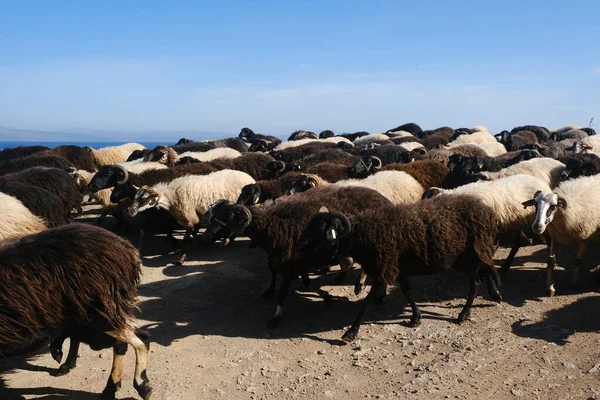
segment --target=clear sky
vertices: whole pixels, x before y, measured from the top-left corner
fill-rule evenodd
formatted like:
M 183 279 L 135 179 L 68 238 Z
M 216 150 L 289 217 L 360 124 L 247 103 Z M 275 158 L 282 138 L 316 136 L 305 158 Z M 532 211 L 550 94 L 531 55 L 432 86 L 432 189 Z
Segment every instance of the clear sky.
M 600 124 L 600 1 L 408 1 L 198 1 L 194 2 L 138 1 L 24 1 L 3 2 L 0 17 L 0 126 L 42 130 L 175 131 L 190 130 L 237 133 L 246 125 L 258 132 L 285 134 L 297 129 L 378 132 L 413 120 L 427 129 L 447 124 L 454 127 L 484 124 L 495 131 L 529 122 L 554 127 L 574 122 L 585 127 L 593 116 Z

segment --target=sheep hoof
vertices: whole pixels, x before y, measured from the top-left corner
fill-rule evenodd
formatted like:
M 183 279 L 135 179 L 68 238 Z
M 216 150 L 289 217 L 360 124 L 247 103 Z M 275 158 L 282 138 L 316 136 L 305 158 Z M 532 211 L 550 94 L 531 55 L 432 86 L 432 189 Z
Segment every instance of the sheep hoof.
M 556 292 L 554 288 L 547 288 L 546 291 L 546 293 L 548 297 L 552 297 L 554 296 Z
M 186 254 L 182 254 L 179 258 L 175 263 L 176 265 L 181 266 L 185 263 L 186 259 Z
M 143 400 L 150 400 L 152 393 L 152 389 L 149 385 L 145 384 L 147 385 L 143 385 L 137 388 L 136 389 L 138 393 Z
M 461 314 L 463 313 L 459 314 L 458 318 L 456 318 L 454 322 L 459 325 L 461 325 L 465 323 L 468 319 L 469 316 L 466 314 Z
M 223 240 L 223 246 L 226 247 L 230 244 L 231 240 L 228 238 L 227 238 Z
M 342 340 L 347 343 L 349 343 L 353 342 L 356 338 L 358 333 L 358 329 L 355 329 L 351 328 L 342 336 Z
M 51 348 L 50 350 L 52 358 L 58 363 L 60 364 L 62 360 L 63 354 L 63 353 L 61 349 L 57 349 Z
M 280 322 L 281 322 L 282 318 L 281 316 L 276 316 L 269 320 L 269 321 L 267 325 L 269 329 L 273 329 L 279 326 Z
M 410 328 L 415 328 L 421 325 L 421 320 L 419 319 L 414 319 L 416 320 L 411 319 L 407 325 Z
M 358 283 L 356 283 L 354 288 L 354 292 L 357 296 L 362 292 L 363 286 L 362 284 Z
M 497 291 L 490 291 L 489 293 L 492 298 L 492 300 L 498 303 L 501 303 L 503 299 L 501 293 Z

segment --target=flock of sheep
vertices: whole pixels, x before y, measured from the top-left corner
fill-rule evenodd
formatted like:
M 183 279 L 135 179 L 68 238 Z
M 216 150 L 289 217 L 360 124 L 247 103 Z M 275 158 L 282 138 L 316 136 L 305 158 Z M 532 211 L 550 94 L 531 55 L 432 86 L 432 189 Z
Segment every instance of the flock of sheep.
M 502 301 L 500 276 L 507 272 L 519 248 L 538 237 L 549 246 L 546 287 L 551 296 L 556 290 L 552 273 L 557 245 L 578 245 L 571 285 L 578 285 L 582 260 L 588 243 L 600 240 L 600 210 L 594 206 L 600 196 L 600 139 L 592 128 L 569 126 L 551 131 L 541 126 L 527 125 L 493 135 L 484 127 L 425 130 L 411 122 L 381 134 L 296 131 L 285 141 L 244 128 L 237 138 L 206 141 L 181 140 L 175 145 L 147 149 L 135 143 L 95 150 L 77 146 L 26 146 L 0 151 L 0 306 L 0 356 L 21 356 L 48 347 L 54 360 L 61 364 L 63 340 L 70 338 L 69 353 L 56 374 L 65 374 L 75 367 L 79 343 L 86 343 L 93 349 L 114 348 L 113 366 L 102 398 L 113 399 L 121 384 L 123 357 L 129 344 L 136 350 L 134 386 L 142 399 L 149 399 L 152 391 L 147 374 L 149 336 L 134 325 L 141 261 L 139 253 L 145 234 L 165 234 L 175 253 L 174 262 L 184 263 L 193 243 L 205 246 L 220 240 L 226 245 L 242 234 L 267 253 L 272 280 L 263 297 L 277 295 L 277 307 L 268 327 L 276 327 L 282 320 L 285 299 L 293 279 L 299 276 L 306 287 L 310 284 L 309 271 L 326 273 L 333 264 L 341 267 L 335 281 L 343 282 L 354 265 L 361 267 L 354 291 L 358 294 L 368 282 L 371 286 L 358 315 L 342 340 L 353 341 L 370 306 L 386 295 L 387 285 L 398 283 L 412 308 L 411 327 L 419 324 L 422 316 L 411 294 L 408 276 L 431 274 L 450 268 L 463 271 L 471 282 L 466 304 L 456 320 L 459 324 L 467 319 L 482 279 L 486 280 L 488 294 L 496 301 Z M 109 214 L 116 218 L 118 230 L 141 226 L 137 245 L 96 225 L 72 223 L 72 212 L 81 213 L 85 197 L 102 205 L 99 226 Z M 500 235 L 511 235 L 513 246 L 499 273 L 493 263 Z M 173 237 L 173 230 L 185 227 L 183 241 Z M 327 302 L 333 299 L 325 290 L 317 289 Z M 277 276 L 282 280 L 276 291 Z

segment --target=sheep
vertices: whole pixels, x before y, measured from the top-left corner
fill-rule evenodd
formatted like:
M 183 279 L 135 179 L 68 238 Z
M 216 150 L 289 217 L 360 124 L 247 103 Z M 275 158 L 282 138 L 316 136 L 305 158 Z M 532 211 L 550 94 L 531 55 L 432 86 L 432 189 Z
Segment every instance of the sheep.
M 178 152 L 172 148 L 166 145 L 157 146 L 146 154 L 143 159 L 144 162 L 154 162 L 163 164 L 169 167 L 173 167 L 180 158 Z M 183 153 L 189 153 L 188 151 Z
M 351 153 L 362 156 L 373 156 L 378 157 L 381 161 L 382 165 L 385 165 L 395 163 L 408 163 L 414 160 L 414 155 L 410 151 L 403 147 L 394 145 L 386 145 L 382 146 L 376 146 L 369 149 L 360 149 L 358 148 Z
M 46 153 L 49 154 L 53 154 L 65 158 L 78 170 L 86 170 L 94 173 L 97 170 L 97 166 L 94 158 L 86 148 L 74 145 L 62 145 L 54 148 Z
M 357 186 L 370 188 L 380 193 L 389 200 L 393 204 L 400 204 L 413 203 L 419 201 L 424 191 L 423 187 L 417 180 L 407 173 L 400 171 L 381 171 L 363 179 L 352 179 L 339 181 L 334 184 L 338 186 Z
M 289 173 L 290 172 L 296 172 L 301 171 L 302 167 L 296 163 L 287 163 L 283 161 L 272 161 L 268 163 L 266 167 L 267 171 L 266 179 L 274 179 Z
M 575 130 L 571 130 L 564 132 L 555 132 L 551 134 L 549 139 L 551 140 L 558 141 L 562 141 L 566 139 L 571 139 L 580 140 L 584 139 L 589 136 L 586 132 L 578 129 L 573 129 Z
M 420 148 L 423 149 L 425 148 L 423 144 L 416 142 L 407 142 L 403 143 L 399 146 L 410 152 Z
M 186 152 L 179 154 L 179 159 L 186 157 L 191 157 L 197 160 L 206 162 L 221 158 L 235 158 L 240 156 L 243 154 L 236 150 L 226 147 L 222 148 L 217 148 L 203 152 Z
M 146 148 L 139 143 L 128 143 L 123 145 L 106 147 L 98 149 L 97 150 L 90 147 L 86 147 L 94 158 L 97 166 L 100 167 L 105 165 L 116 164 L 125 162 L 131 153 L 136 150 L 142 150 Z
M 480 144 L 488 142 L 495 143 L 497 142 L 496 138 L 488 132 L 478 131 L 471 134 L 461 135 L 452 140 L 448 145 L 452 147 L 463 144 Z
M 152 170 L 167 169 L 168 166 L 159 162 L 148 161 L 138 160 L 131 161 L 117 164 L 123 167 L 130 172 L 135 173 L 141 173 L 145 171 Z
M 336 144 L 322 140 L 314 140 L 298 146 L 293 147 L 289 147 L 283 150 L 271 150 L 268 154 L 275 159 L 290 163 L 301 159 L 307 156 L 321 151 L 335 148 Z
M 22 182 L 32 184 L 48 191 L 52 193 L 64 201 L 67 206 L 69 211 L 75 209 L 80 214 L 82 211 L 81 205 L 83 198 L 76 183 L 72 177 L 68 172 L 56 168 L 34 167 L 22 171 L 9 174 L 0 177 L 0 181 Z
M 449 141 L 450 139 L 454 134 L 454 129 L 451 128 L 447 126 L 445 126 L 430 130 L 422 131 L 420 134 L 414 135 L 421 139 L 423 139 L 429 136 L 436 136 L 441 137 Z
M 445 164 L 447 164 L 450 157 L 454 154 L 461 154 L 466 156 L 487 157 L 487 153 L 481 148 L 475 145 L 466 144 L 468 145 L 462 145 L 450 148 L 446 148 L 436 149 L 429 151 L 420 158 L 426 160 L 431 160 Z
M 507 132 L 509 131 L 504 131 L 500 134 L 500 142 L 505 146 L 507 151 L 516 151 L 524 148 L 529 145 L 539 143 L 538 138 L 535 133 L 528 131 L 523 130 L 512 133 Z
M 325 139 L 330 137 L 334 137 L 335 135 L 333 131 L 329 130 L 325 130 L 319 133 L 319 139 Z
M 267 200 L 272 200 L 280 197 L 286 194 L 286 192 L 294 179 L 301 174 L 298 172 L 290 172 L 276 179 L 270 180 L 257 181 L 256 183 L 247 185 L 243 187 L 236 203 L 240 205 L 250 206 L 263 203 Z
M 600 158 L 594 154 L 577 154 L 561 159 L 561 160 L 565 165 L 565 167 L 561 174 L 561 180 L 575 179 L 581 176 L 592 176 L 600 173 Z
M 288 139 L 288 141 L 306 139 L 319 139 L 319 138 L 315 133 L 308 131 L 299 130 L 294 132 L 293 132 Z
M 369 135 L 369 133 L 364 131 L 358 131 L 360 132 L 350 133 L 344 133 L 338 136 L 343 137 L 353 142 L 358 138 L 368 135 Z
M 349 140 L 343 137 L 339 136 L 336 136 L 323 139 L 305 139 L 288 141 L 282 142 L 275 147 L 274 150 L 279 151 L 287 149 L 304 145 L 310 143 L 334 143 L 332 144 L 344 143 L 350 146 L 354 146 L 354 144 Z
M 580 128 L 580 130 L 586 133 L 587 133 L 588 136 L 591 136 L 596 135 L 596 131 L 592 128 L 590 127 L 586 127 L 584 128 Z
M 211 150 L 217 148 L 213 143 L 192 141 L 191 142 L 181 143 L 176 144 L 172 147 L 175 152 L 179 154 L 187 151 L 200 152 Z
M 35 215 L 19 200 L 7 194 L 0 192 L 0 200 L 2 204 L 0 208 L 0 240 L 5 240 L 11 238 L 15 238 L 43 231 L 47 228 L 45 220 L 40 217 Z
M 111 190 L 108 188 L 90 192 L 89 187 L 90 183 L 94 176 L 93 173 L 83 170 L 76 170 L 72 174 L 82 194 L 89 194 L 90 198 L 96 200 L 100 205 L 102 210 L 100 216 L 97 221 L 99 225 L 103 223 L 107 215 L 111 215 L 117 219 L 117 227 L 119 227 L 125 222 L 122 211 L 118 203 L 119 202 L 111 202 Z
M 507 153 L 507 151 L 504 145 L 500 143 L 496 142 L 483 142 L 485 143 L 480 143 L 476 145 L 476 146 L 480 148 L 485 152 L 487 156 L 493 157 L 497 157 Z
M 255 134 L 250 128 L 244 127 L 246 128 L 242 128 L 238 136 L 242 140 L 244 140 L 250 143 L 254 143 L 260 140 L 264 140 L 269 143 L 269 150 L 271 150 L 277 146 L 282 141 L 274 136 L 260 135 L 262 134 Z M 253 151 L 251 148 L 249 151 Z
M 495 238 L 498 232 L 496 218 L 492 209 L 482 204 L 480 200 L 471 196 L 459 195 L 450 197 L 429 199 L 416 204 L 373 208 L 361 213 L 349 214 L 323 209 L 312 218 L 295 246 L 295 253 L 306 258 L 312 254 L 349 257 L 360 263 L 365 273 L 373 278 L 373 285 L 355 321 L 341 339 L 349 343 L 355 340 L 365 314 L 375 301 L 384 296 L 387 285 L 398 281 L 412 309 L 411 326 L 419 326 L 421 319 L 421 314 L 411 294 L 407 277 L 414 275 L 433 274 L 451 268 L 461 269 L 469 276 L 470 288 L 466 304 L 457 319 L 456 323 L 462 323 L 469 318 L 470 310 L 479 286 L 481 276 L 488 276 L 488 290 L 493 299 L 499 302 L 502 298 L 499 291 L 500 281 L 493 263 Z
M 546 128 L 541 126 L 533 125 L 525 125 L 523 126 L 518 126 L 512 129 L 510 133 L 515 133 L 521 131 L 528 131 L 532 132 L 537 136 L 538 142 L 542 143 L 548 141 L 550 136 L 550 131 Z
M 600 195 L 600 175 L 594 175 L 566 181 L 562 183 L 551 192 L 537 191 L 532 198 L 523 203 L 524 207 L 535 206 L 536 214 L 532 227 L 534 233 L 541 234 L 547 230 L 551 238 L 547 263 L 547 277 L 546 286 L 548 295 L 552 296 L 556 293 L 553 275 L 553 271 L 556 261 L 555 252 L 559 244 L 567 245 L 578 244 L 578 250 L 574 262 L 574 272 L 571 285 L 576 287 L 579 281 L 580 267 L 589 243 L 600 240 L 600 208 L 593 206 L 597 201 Z
M 269 254 L 269 268 L 272 273 L 271 285 L 263 294 L 264 298 L 273 295 L 275 288 L 277 273 L 282 273 L 284 281 L 280 285 L 275 316 L 269 321 L 268 326 L 274 329 L 280 322 L 283 314 L 283 304 L 290 285 L 295 276 L 302 275 L 305 286 L 309 284 L 308 267 L 322 267 L 333 259 L 316 256 L 299 258 L 294 256 L 293 248 L 312 215 L 323 205 L 337 211 L 354 213 L 373 208 L 379 208 L 391 205 L 382 195 L 370 189 L 359 187 L 338 187 L 330 185 L 296 195 L 283 197 L 275 201 L 267 201 L 262 205 L 248 208 L 223 201 L 214 205 L 207 214 L 208 226 L 204 234 L 206 241 L 214 241 L 244 232 L 259 247 Z M 344 272 L 352 267 L 353 261 L 345 257 L 337 258 Z
M 0 181 L 0 192 L 14 197 L 20 201 L 35 215 L 43 219 L 48 227 L 51 228 L 63 225 L 69 223 L 70 210 L 62 199 L 50 192 L 34 185 L 20 182 Z
M 306 169 L 305 172 L 309 174 L 314 174 L 319 176 L 325 180 L 332 183 L 346 179 L 360 179 L 366 177 L 382 167 L 382 162 L 378 157 L 372 156 L 364 156 L 351 167 L 343 165 L 326 162 L 315 165 Z
M 13 159 L 25 157 L 30 156 L 37 153 L 50 150 L 50 148 L 43 146 L 20 146 L 12 148 L 5 148 L 0 151 L 0 163 L 2 163 Z
M 178 223 L 186 228 L 183 247 L 190 238 L 193 232 L 199 228 L 200 219 L 212 204 L 221 199 L 235 201 L 244 186 L 256 182 L 251 176 L 241 171 L 223 170 L 203 176 L 185 176 L 166 183 L 160 183 L 153 187 L 143 186 L 136 193 L 128 212 L 130 217 L 136 216 L 139 212 L 152 208 L 157 208 L 166 210 L 176 219 Z M 178 263 L 184 263 L 186 256 L 183 248 Z
M 101 398 L 114 399 L 116 390 L 120 387 L 124 356 L 128 343 L 134 347 L 136 354 L 136 365 L 133 386 L 144 400 L 150 399 L 152 392 L 147 373 L 149 343 L 147 334 L 135 328 L 134 312 L 137 307 L 137 289 L 141 271 L 139 254 L 128 241 L 104 229 L 84 224 L 71 224 L 14 240 L 4 241 L 0 247 L 0 274 L 2 274 L 0 296 L 0 353 L 7 357 L 16 357 L 44 348 L 48 343 L 70 337 L 72 341 L 88 343 L 94 351 L 113 346 L 113 365 L 108 381 Z M 74 358 L 70 351 L 68 363 L 60 372 L 67 371 L 74 366 L 77 350 Z
M 580 126 L 575 124 L 570 124 L 572 125 L 568 125 L 558 128 L 554 129 L 550 131 L 551 134 L 558 133 L 558 134 L 563 133 L 565 133 L 572 130 L 577 130 L 582 128 Z
M 593 153 L 600 156 L 600 136 L 596 135 L 592 136 L 588 136 L 581 141 L 590 148 L 588 149 Z
M 384 134 L 370 134 L 361 137 L 354 140 L 354 145 L 356 146 L 365 143 L 377 141 L 384 141 L 389 140 L 389 136 L 388 136 Z
M 512 233 L 515 240 L 512 248 L 502 267 L 501 272 L 506 274 L 521 245 L 521 232 L 531 233 L 530 226 L 534 216 L 533 212 L 522 207 L 523 202 L 530 199 L 537 190 L 550 191 L 549 184 L 533 176 L 527 175 L 514 175 L 493 181 L 482 181 L 468 184 L 452 190 L 439 189 L 434 187 L 424 194 L 424 197 L 429 197 L 435 194 L 454 195 L 470 195 L 480 199 L 485 204 L 494 210 L 498 220 L 499 233 Z
M 548 141 L 541 144 L 532 144 L 528 145 L 523 149 L 529 149 L 538 151 L 543 157 L 558 159 L 569 155 L 572 151 L 565 146 L 565 145 L 559 142 L 552 141 Z
M 413 135 L 418 135 L 422 132 L 424 131 L 422 129 L 418 124 L 414 123 L 407 123 L 394 128 L 389 130 L 384 133 L 395 133 L 399 131 L 403 131 L 408 132 Z
M 243 153 L 248 152 L 249 147 L 248 144 L 239 138 L 225 138 L 227 139 L 214 140 L 206 141 L 204 142 L 215 146 L 217 148 L 229 148 L 238 151 L 239 153 Z
M 400 138 L 417 138 L 416 136 L 409 132 L 402 130 L 398 131 L 388 132 L 384 133 L 391 138 L 389 139 Z
M 245 172 L 251 176 L 256 180 L 262 180 L 267 179 L 268 172 L 266 167 L 269 162 L 274 161 L 274 159 L 266 154 L 258 153 L 245 153 L 238 157 L 231 159 L 217 159 L 210 162 L 210 165 L 220 170 L 223 169 L 231 169 Z
M 74 167 L 67 159 L 55 155 L 35 154 L 27 157 L 18 158 L 3 162 L 0 166 L 0 175 L 22 171 L 29 168 L 36 167 L 43 167 L 56 168 L 68 170 Z
M 530 160 L 524 161 L 501 170 L 497 172 L 481 172 L 480 175 L 483 179 L 494 180 L 509 176 L 521 174 L 535 176 L 548 184 L 552 188 L 556 187 L 559 183 L 561 174 L 564 169 L 564 164 L 559 161 L 548 158 L 535 158 Z
M 425 189 L 436 186 L 441 186 L 450 170 L 447 166 L 438 162 L 431 160 L 419 160 L 406 164 L 391 164 L 387 165 L 382 168 L 383 171 L 390 170 L 401 171 L 410 175 Z

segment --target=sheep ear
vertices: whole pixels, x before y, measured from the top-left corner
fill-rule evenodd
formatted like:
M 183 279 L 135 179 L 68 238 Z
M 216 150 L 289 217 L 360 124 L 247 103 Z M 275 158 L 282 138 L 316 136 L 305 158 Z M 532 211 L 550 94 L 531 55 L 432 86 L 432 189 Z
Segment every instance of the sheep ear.
M 563 198 L 558 198 L 557 205 L 558 208 L 566 208 L 567 206 L 567 201 Z
M 522 202 L 522 204 L 524 207 L 525 208 L 536 205 L 536 201 L 535 199 L 531 199 L 524 202 Z
M 325 213 L 329 212 L 328 208 L 324 206 L 322 206 L 319 210 L 318 212 L 321 213 Z

